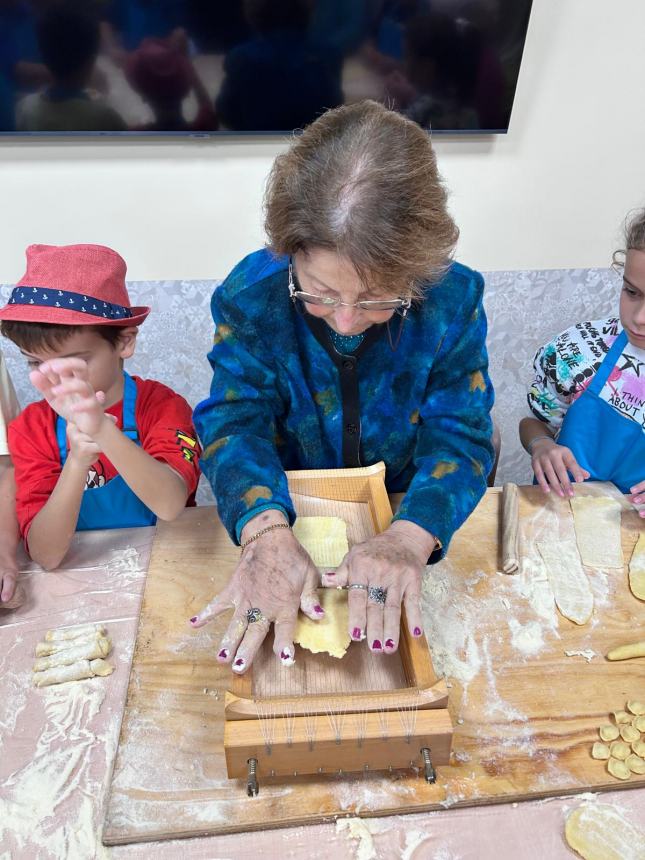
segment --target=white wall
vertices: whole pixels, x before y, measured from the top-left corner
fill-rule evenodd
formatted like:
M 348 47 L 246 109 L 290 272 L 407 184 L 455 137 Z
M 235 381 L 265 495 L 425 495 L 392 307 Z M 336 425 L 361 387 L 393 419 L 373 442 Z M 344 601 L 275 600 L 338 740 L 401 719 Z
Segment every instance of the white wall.
M 645 201 L 645 110 L 643 106 L 645 5 L 641 0 L 535 0 L 509 135 L 483 138 L 435 138 L 440 167 L 452 191 L 451 206 L 462 232 L 457 257 L 480 270 L 606 266 L 619 238 L 619 226 L 627 210 Z M 238 258 L 262 243 L 261 203 L 264 180 L 274 156 L 286 145 L 279 139 L 221 139 L 177 143 L 101 140 L 89 142 L 4 141 L 0 143 L 0 282 L 15 282 L 24 270 L 24 249 L 28 243 L 101 242 L 117 248 L 127 260 L 131 280 L 222 277 Z

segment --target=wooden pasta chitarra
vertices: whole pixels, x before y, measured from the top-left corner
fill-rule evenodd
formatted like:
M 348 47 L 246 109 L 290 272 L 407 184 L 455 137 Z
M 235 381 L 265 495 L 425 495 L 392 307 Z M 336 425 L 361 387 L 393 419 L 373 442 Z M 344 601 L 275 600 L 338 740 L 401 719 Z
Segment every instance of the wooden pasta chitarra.
M 352 643 L 342 659 L 297 648 L 295 666 L 284 669 L 273 654 L 271 633 L 247 674 L 233 677 L 226 695 L 224 745 L 228 777 L 246 779 L 248 795 L 258 794 L 259 778 L 330 774 L 415 768 L 431 783 L 435 780 L 434 766 L 449 763 L 453 729 L 447 707 L 448 697 L 445 681 L 435 675 L 425 636 L 411 637 L 403 616 L 398 653 L 390 655 L 371 653 L 365 642 Z M 347 522 L 349 546 L 385 529 L 393 516 L 384 483 L 385 465 L 380 463 L 368 468 L 288 472 L 290 492 L 299 516 L 340 516 Z

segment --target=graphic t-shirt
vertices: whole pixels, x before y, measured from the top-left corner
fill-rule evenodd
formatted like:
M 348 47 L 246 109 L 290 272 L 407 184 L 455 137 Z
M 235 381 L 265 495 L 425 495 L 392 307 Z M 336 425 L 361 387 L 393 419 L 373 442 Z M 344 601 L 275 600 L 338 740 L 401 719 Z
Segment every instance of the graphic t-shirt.
M 183 398 L 161 383 L 133 377 L 137 388 L 135 418 L 140 444 L 149 455 L 168 465 L 184 479 L 189 495 L 187 505 L 193 505 L 200 473 L 198 463 L 200 451 L 192 421 L 192 409 Z M 55 487 L 62 469 L 56 435 L 56 414 L 44 400 L 28 406 L 9 426 L 9 447 L 15 470 L 17 516 L 22 536 L 26 538 L 33 519 L 46 503 Z M 103 486 L 119 473 L 107 457 L 102 455 L 88 470 L 85 491 L 90 492 Z M 117 427 L 123 428 L 122 414 L 123 400 L 105 411 L 117 418 Z
M 568 408 L 588 387 L 609 349 L 622 329 L 619 319 L 613 317 L 605 320 L 581 322 L 559 334 L 556 338 L 539 349 L 534 359 L 534 378 L 528 391 L 527 400 L 533 415 L 546 423 L 555 431 L 559 431 Z M 635 347 L 628 342 L 599 395 L 621 415 L 645 428 L 645 351 Z

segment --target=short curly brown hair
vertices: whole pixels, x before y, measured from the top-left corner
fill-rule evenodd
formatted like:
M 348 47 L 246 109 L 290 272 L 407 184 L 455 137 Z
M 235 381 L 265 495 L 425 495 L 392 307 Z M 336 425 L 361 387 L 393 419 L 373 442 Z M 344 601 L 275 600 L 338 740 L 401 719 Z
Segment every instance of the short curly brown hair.
M 630 211 L 625 221 L 624 227 L 625 247 L 615 251 L 613 255 L 613 266 L 624 267 L 624 262 L 627 251 L 632 250 L 645 251 L 645 208 Z
M 327 111 L 295 138 L 288 151 L 276 158 L 269 177 L 265 198 L 265 227 L 271 249 L 276 253 L 289 255 L 315 248 L 335 251 L 351 261 L 364 284 L 377 291 L 420 298 L 425 287 L 445 272 L 458 237 L 458 230 L 447 210 L 447 195 L 436 165 L 436 159 L 428 133 L 415 123 L 375 102 L 369 100 Z

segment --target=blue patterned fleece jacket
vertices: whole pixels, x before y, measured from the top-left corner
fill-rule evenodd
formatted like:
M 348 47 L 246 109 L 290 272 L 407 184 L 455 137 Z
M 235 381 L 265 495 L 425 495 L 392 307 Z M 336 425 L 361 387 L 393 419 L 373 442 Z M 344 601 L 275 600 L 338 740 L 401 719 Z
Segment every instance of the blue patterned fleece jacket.
M 393 351 L 384 325 L 372 326 L 354 354 L 342 355 L 334 349 L 326 322 L 298 310 L 288 295 L 288 259 L 260 250 L 242 260 L 213 295 L 211 305 L 215 328 L 213 347 L 208 357 L 214 372 L 209 397 L 198 405 L 193 418 L 204 447 L 200 465 L 212 485 L 222 521 L 236 543 L 243 523 L 266 508 L 281 508 L 293 523 L 295 517 L 284 470 L 338 468 L 385 462 L 388 492 L 406 492 L 396 518 L 413 521 L 437 537 L 443 546 L 430 559 L 436 562 L 446 551 L 452 536 L 473 510 L 484 492 L 493 460 L 490 413 L 494 393 L 487 371 L 486 320 L 482 304 L 483 282 L 481 275 L 456 262 L 408 313 L 398 347 Z M 394 316 L 390 322 L 392 339 L 395 344 L 401 317 Z

